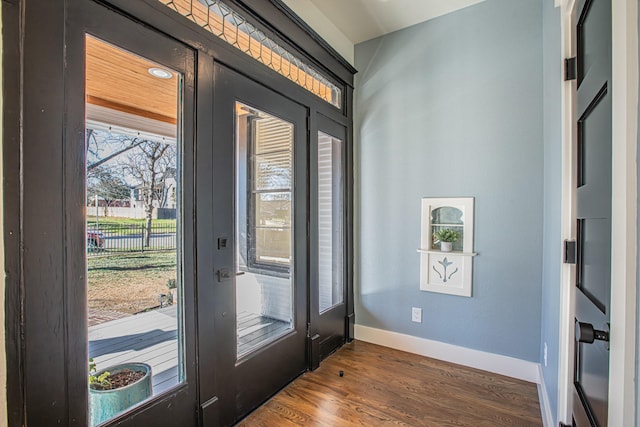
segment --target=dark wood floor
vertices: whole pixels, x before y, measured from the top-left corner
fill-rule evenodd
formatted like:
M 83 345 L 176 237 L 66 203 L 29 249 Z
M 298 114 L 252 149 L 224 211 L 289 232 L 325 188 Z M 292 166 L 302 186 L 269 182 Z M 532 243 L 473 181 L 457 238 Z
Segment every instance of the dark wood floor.
M 303 375 L 240 423 L 242 427 L 270 426 L 423 426 L 509 426 L 542 426 L 536 385 L 518 380 L 354 340 L 324 361 L 318 370 Z M 339 370 L 344 371 L 344 377 L 339 376 Z

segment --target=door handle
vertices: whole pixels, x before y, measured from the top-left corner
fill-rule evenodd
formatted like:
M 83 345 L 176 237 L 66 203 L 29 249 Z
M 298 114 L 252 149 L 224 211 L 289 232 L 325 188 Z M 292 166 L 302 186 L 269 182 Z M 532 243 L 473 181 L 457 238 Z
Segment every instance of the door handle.
M 226 269 L 221 269 L 216 271 L 216 274 L 218 282 L 222 282 L 222 281 L 231 279 L 232 277 L 230 270 Z M 244 273 L 246 272 L 238 272 L 234 275 L 239 276 L 246 274 Z
M 575 337 L 578 342 L 587 343 L 592 343 L 596 340 L 604 341 L 609 343 L 609 332 L 594 329 L 592 324 L 580 322 L 576 322 Z
M 227 269 L 221 269 L 216 271 L 218 282 L 223 282 L 221 281 L 227 280 L 231 278 L 231 274 L 229 270 Z

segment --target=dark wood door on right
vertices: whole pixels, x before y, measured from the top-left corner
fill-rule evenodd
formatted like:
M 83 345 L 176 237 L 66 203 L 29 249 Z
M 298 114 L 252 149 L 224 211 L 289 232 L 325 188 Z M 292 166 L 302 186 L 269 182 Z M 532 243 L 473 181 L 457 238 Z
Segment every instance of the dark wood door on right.
M 347 251 L 345 234 L 347 221 L 345 205 L 346 181 L 346 128 L 340 124 L 318 114 L 317 119 L 318 134 L 310 152 L 312 174 L 311 187 L 311 226 L 312 243 L 310 252 L 311 256 L 311 285 L 310 299 L 311 321 L 311 342 L 310 361 L 312 370 L 318 366 L 321 359 L 325 358 L 345 342 L 347 333 L 347 311 L 345 255 Z
M 573 412 L 573 425 L 578 426 L 606 426 L 608 413 L 609 367 L 609 336 L 611 273 L 611 213 L 612 181 L 611 155 L 612 135 L 611 68 L 611 2 L 607 0 L 580 0 L 577 5 L 577 24 L 576 28 L 578 76 L 577 164 L 577 219 L 578 259 L 576 277 L 575 362 Z

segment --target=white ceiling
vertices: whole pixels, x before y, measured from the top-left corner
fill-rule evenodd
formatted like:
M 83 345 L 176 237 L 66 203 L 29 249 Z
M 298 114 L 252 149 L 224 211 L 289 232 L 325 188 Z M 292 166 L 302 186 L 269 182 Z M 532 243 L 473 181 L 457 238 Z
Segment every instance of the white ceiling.
M 313 5 L 318 9 L 354 44 L 362 42 L 455 11 L 485 0 L 310 0 Z M 296 0 L 290 0 L 286 3 L 295 3 Z

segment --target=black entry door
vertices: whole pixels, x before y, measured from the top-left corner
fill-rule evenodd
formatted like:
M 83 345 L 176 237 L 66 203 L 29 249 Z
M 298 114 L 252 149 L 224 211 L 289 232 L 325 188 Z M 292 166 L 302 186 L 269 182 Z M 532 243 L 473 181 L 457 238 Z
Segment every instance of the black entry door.
M 310 307 L 311 313 L 310 361 L 312 369 L 318 366 L 320 361 L 345 342 L 347 334 L 347 308 L 346 241 L 347 222 L 346 211 L 346 181 L 347 133 L 345 127 L 319 114 L 316 121 L 318 130 L 317 135 L 313 140 L 310 157 L 312 174 L 311 187 L 312 198 L 310 204 L 312 214 L 311 229 L 312 242 L 311 249 L 311 282 Z
M 574 398 L 573 402 L 574 424 L 578 426 L 606 426 L 608 414 L 610 293 L 611 287 L 611 208 L 612 186 L 611 151 L 612 135 L 611 72 L 611 2 L 606 0 L 582 0 L 577 4 L 578 82 L 577 161 L 577 209 L 578 261 L 576 276 L 576 314 Z
M 307 112 L 305 108 L 230 69 L 217 65 L 214 69 L 215 92 L 213 114 L 213 237 L 215 244 L 211 316 L 215 324 L 216 358 L 217 411 L 221 425 L 230 425 L 259 405 L 306 369 L 307 301 Z M 208 340 L 201 333 L 201 342 Z

